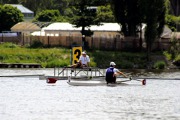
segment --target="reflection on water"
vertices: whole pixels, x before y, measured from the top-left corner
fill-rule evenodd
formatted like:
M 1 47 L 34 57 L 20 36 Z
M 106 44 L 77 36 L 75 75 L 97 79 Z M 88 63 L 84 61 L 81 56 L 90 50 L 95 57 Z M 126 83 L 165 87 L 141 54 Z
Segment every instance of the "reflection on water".
M 86 120 L 111 120 L 160 120 L 158 119 L 167 120 L 180 120 L 180 94 L 177 92 L 180 91 L 180 80 L 155 80 L 147 79 L 147 86 L 143 86 L 137 81 L 133 81 L 123 86 L 112 87 L 102 86 L 81 87 L 71 86 L 68 85 L 65 80 L 59 81 L 53 85 L 47 84 L 45 81 L 41 80 L 37 77 L 0 77 L 0 119 L 3 120 L 57 120 L 64 119 L 71 120 L 69 119 Z M 53 75 L 53 69 L 9 69 L 0 69 L 1 76 L 6 75 L 12 75 L 19 74 L 23 75 L 30 74 L 40 74 Z M 126 73 L 144 77 L 144 76 L 153 77 L 169 77 L 180 78 L 180 71 L 170 71 L 156 72 L 143 70 L 135 72 L 124 70 L 122 70 Z

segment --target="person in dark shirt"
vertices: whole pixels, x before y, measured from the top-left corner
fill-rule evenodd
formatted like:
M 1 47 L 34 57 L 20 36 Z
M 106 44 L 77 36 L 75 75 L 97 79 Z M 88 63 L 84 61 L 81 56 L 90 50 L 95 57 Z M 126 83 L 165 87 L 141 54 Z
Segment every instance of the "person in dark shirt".
M 106 80 L 107 84 L 110 83 L 116 83 L 116 76 L 119 74 L 124 75 L 122 76 L 127 77 L 124 73 L 115 68 L 116 64 L 114 62 L 110 62 L 110 67 L 106 69 Z

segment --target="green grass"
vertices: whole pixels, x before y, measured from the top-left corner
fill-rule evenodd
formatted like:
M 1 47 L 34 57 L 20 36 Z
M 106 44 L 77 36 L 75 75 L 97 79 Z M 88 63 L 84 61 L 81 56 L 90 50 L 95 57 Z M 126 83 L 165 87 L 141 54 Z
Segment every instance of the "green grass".
M 69 65 L 70 61 L 70 51 L 69 49 L 61 48 L 45 48 L 47 49 L 41 48 L 36 48 L 36 49 L 21 47 L 18 46 L 14 47 L 8 47 L 12 44 L 9 43 L 5 43 L 7 44 L 1 44 L 0 47 L 0 62 L 3 63 L 39 63 L 44 67 L 53 67 L 57 66 L 62 67 L 60 66 L 65 66 Z
M 23 47 L 9 43 L 3 43 L 5 44 L 0 44 L 0 63 L 38 63 L 40 64 L 45 68 L 62 67 L 70 65 L 71 55 L 71 49 L 57 47 L 59 48 L 37 48 Z M 90 61 L 90 66 L 94 67 L 105 68 L 109 67 L 110 62 L 113 61 L 117 64 L 117 68 L 126 69 L 138 68 L 139 69 L 146 69 L 147 65 L 146 52 L 139 52 L 139 53 L 115 51 L 106 51 L 95 50 L 91 51 L 87 51 L 87 53 L 90 57 L 91 63 Z M 171 55 L 166 52 L 162 53 L 153 53 L 156 55 L 164 55 L 170 59 Z M 162 65 L 158 62 L 158 66 Z M 180 57 L 177 57 L 179 61 Z
M 164 69 L 166 65 L 164 61 L 157 61 L 154 65 L 153 67 L 156 69 Z
M 110 62 L 113 61 L 117 64 L 117 67 L 119 67 L 123 69 L 130 68 L 134 68 L 134 66 L 138 66 L 138 68 L 145 68 L 146 66 L 146 54 L 144 53 L 133 53 L 127 52 L 111 51 L 97 51 L 90 53 L 90 56 L 92 56 L 94 61 L 98 67 L 104 68 L 109 67 Z

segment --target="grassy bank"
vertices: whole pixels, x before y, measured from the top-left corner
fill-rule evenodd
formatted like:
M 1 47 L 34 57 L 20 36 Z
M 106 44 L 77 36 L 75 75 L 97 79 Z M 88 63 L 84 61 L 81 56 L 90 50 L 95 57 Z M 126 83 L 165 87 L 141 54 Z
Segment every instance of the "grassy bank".
M 101 68 L 105 68 L 109 67 L 109 63 L 112 61 L 114 61 L 117 65 L 120 68 L 124 69 L 131 68 L 136 68 L 134 67 L 141 68 L 145 68 L 146 66 L 146 55 L 143 53 L 136 53 L 124 52 L 114 51 L 116 52 L 112 51 L 95 51 L 91 53 L 89 53 L 93 60 L 96 64 L 97 66 Z
M 40 49 L 42 48 L 35 49 L 23 47 L 18 46 L 13 44 L 7 43 L 5 44 L 1 44 L 0 47 L 0 62 L 3 63 L 39 63 L 44 67 L 50 67 L 61 66 L 65 66 L 69 65 L 70 61 L 70 50 L 62 48 L 52 48 Z
M 21 47 L 10 43 L 6 43 L 4 44 L 0 44 L 0 63 L 37 63 L 41 64 L 44 68 L 61 67 L 62 67 L 66 66 L 70 64 L 71 50 L 72 49 L 62 48 L 37 48 Z M 146 54 L 145 52 L 139 53 L 126 52 L 114 51 L 103 51 L 96 50 L 92 51 L 87 51 L 87 53 L 90 57 L 91 61 L 90 65 L 94 67 L 96 66 L 101 68 L 105 68 L 109 67 L 109 64 L 112 60 L 116 63 L 118 68 L 125 69 L 137 68 L 140 69 L 145 69 L 149 66 L 148 65 L 146 58 Z M 161 69 L 162 67 L 164 61 L 156 62 L 156 66 L 160 65 Z M 162 53 L 158 53 L 157 56 L 163 55 Z

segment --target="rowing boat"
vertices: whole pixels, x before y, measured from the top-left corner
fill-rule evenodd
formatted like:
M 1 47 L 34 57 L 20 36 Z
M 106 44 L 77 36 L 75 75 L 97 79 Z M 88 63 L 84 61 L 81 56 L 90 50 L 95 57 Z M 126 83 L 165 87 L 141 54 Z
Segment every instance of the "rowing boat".
M 82 81 L 73 80 L 66 82 L 70 85 L 75 86 L 104 86 L 105 85 L 110 86 L 114 86 L 124 83 L 120 81 L 118 81 L 115 83 L 108 83 L 107 85 L 106 81 L 93 81 L 95 80 L 90 81 L 86 81 L 85 79 L 84 81 L 80 80 Z
M 107 84 L 105 80 L 105 77 L 104 79 L 100 78 L 101 79 L 96 78 L 86 79 L 82 80 L 84 79 L 71 78 L 68 78 L 68 82 L 66 82 L 70 85 L 75 86 L 105 86 L 103 85 L 111 86 L 124 85 L 126 81 L 127 82 L 132 80 L 127 78 L 126 79 L 118 78 L 117 77 L 116 83 L 109 83 Z
M 55 76 L 56 75 L 54 71 L 54 76 L 53 76 L 46 77 L 46 82 L 52 84 L 56 83 L 57 80 L 68 80 L 68 82 L 66 82 L 70 85 L 79 86 L 90 86 L 103 85 L 107 85 L 106 81 L 105 80 L 104 72 L 101 69 L 97 68 L 80 68 L 82 69 L 74 68 L 70 68 L 66 67 L 62 69 L 60 73 L 58 68 L 58 76 Z M 123 78 L 117 77 L 116 82 L 117 83 L 112 85 L 118 85 L 129 81 L 134 80 L 142 82 L 142 85 L 144 85 L 146 84 L 146 80 L 144 79 L 139 79 L 133 78 L 135 79 L 129 78 Z M 69 71 L 71 71 L 70 74 L 69 73 L 68 75 Z M 63 75 L 67 74 L 66 75 L 66 76 Z M 65 71 L 66 69 L 66 73 Z
M 141 82 L 143 84 L 141 85 L 146 85 L 146 79 L 136 79 L 128 78 L 130 79 L 126 78 L 118 78 L 116 79 L 116 83 L 109 83 L 107 84 L 105 80 L 105 77 L 101 76 L 97 77 L 98 76 L 94 77 L 74 77 L 70 76 L 72 77 L 69 76 L 68 78 L 68 82 L 66 82 L 70 85 L 77 86 L 97 86 L 106 85 L 111 86 L 122 85 L 122 83 L 123 83 L 134 80 L 137 81 Z M 58 79 L 59 78 L 55 78 L 51 77 L 53 78 L 47 78 L 46 81 L 48 83 L 55 84 Z

